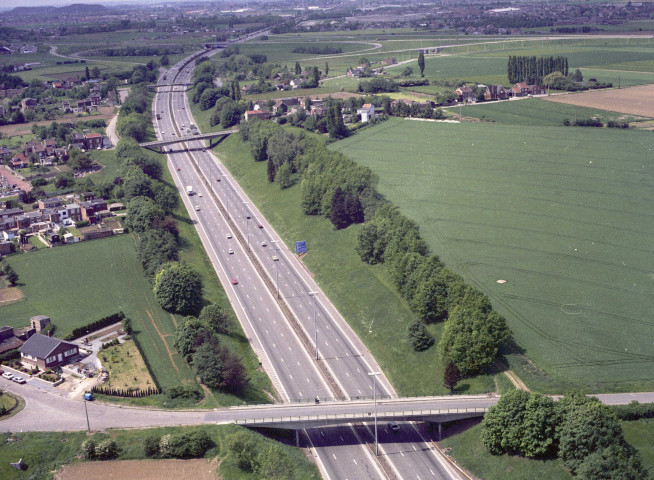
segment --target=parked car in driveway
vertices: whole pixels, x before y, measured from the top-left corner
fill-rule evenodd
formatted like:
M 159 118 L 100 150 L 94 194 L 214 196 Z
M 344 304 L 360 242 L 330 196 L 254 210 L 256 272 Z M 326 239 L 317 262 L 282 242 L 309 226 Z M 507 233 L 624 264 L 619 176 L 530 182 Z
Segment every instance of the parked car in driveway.
M 25 384 L 26 382 L 26 381 L 23 377 L 19 376 L 13 376 L 12 380 L 17 383 L 21 384 Z
M 13 374 L 9 372 L 4 372 L 1 376 L 7 379 L 11 380 L 13 376 Z

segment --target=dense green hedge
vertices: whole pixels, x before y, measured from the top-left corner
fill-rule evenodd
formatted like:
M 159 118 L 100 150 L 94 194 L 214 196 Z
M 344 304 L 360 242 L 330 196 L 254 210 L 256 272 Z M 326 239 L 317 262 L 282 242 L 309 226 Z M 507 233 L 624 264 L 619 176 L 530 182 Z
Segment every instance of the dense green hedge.
M 113 314 L 91 323 L 85 326 L 74 329 L 71 334 L 65 337 L 65 340 L 73 340 L 111 325 L 120 322 L 125 318 L 125 314 L 122 311 L 117 313 Z

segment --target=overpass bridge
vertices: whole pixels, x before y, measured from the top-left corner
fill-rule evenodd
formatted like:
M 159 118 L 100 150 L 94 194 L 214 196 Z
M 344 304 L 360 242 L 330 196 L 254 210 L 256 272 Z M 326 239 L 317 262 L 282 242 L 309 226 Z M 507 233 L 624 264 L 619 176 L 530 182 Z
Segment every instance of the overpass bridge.
M 158 89 L 161 89 L 167 87 L 171 87 L 180 86 L 187 87 L 191 85 L 190 83 L 163 83 L 161 84 L 148 84 L 147 87 L 150 91 L 158 91 Z
M 198 140 L 210 140 L 209 148 L 213 147 L 215 145 L 210 141 L 216 138 L 221 138 L 239 131 L 236 129 L 230 129 L 216 132 L 205 133 L 196 135 L 188 135 L 149 142 L 140 143 L 139 146 L 164 154 L 163 147 L 170 145 Z

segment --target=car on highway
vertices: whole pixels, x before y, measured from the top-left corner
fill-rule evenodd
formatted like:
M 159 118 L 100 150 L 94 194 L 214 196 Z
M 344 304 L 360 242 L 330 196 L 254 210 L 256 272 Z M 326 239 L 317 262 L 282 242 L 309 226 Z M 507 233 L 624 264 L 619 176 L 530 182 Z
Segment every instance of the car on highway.
M 25 384 L 26 382 L 26 381 L 23 377 L 19 376 L 13 376 L 12 379 L 15 382 L 21 384 Z
M 231 248 L 229 248 L 228 251 L 229 254 L 234 254 L 234 250 Z
M 181 171 L 181 168 L 179 167 L 177 167 L 177 171 Z
M 198 192 L 198 196 L 201 197 L 203 196 L 202 192 Z
M 261 243 L 262 247 L 266 247 L 267 245 L 266 241 L 262 241 Z
M 227 233 L 226 236 L 227 239 L 231 239 L 232 237 L 231 233 Z
M 231 282 L 232 282 L 233 285 L 237 285 L 238 284 L 238 280 L 236 278 L 232 278 Z
M 216 181 L 219 182 L 221 181 L 220 178 L 216 178 Z
M 198 205 L 196 205 L 195 208 L 196 211 L 199 211 L 200 210 L 200 206 Z
M 279 257 L 275 255 L 272 257 L 273 262 L 274 261 L 279 261 Z
M 260 223 L 259 222 L 258 227 L 259 229 L 263 229 L 263 225 Z
M 389 429 L 394 432 L 398 432 L 400 431 L 400 427 L 398 423 L 394 421 L 389 421 L 388 424 Z
M 1 376 L 7 379 L 11 380 L 13 376 L 13 374 L 9 372 L 4 372 Z

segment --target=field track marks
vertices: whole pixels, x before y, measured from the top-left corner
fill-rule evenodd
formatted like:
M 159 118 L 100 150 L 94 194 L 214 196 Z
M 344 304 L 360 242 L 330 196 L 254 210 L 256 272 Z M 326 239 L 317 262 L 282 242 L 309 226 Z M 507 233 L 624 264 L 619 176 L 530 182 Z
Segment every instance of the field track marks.
M 172 365 L 179 374 L 179 369 L 174 360 L 172 354 L 164 337 L 161 333 L 151 313 L 149 303 L 146 298 L 146 302 L 148 303 L 148 307 L 146 310 L 146 312 L 151 321 L 152 324 L 160 338 L 168 354 L 168 356 Z

